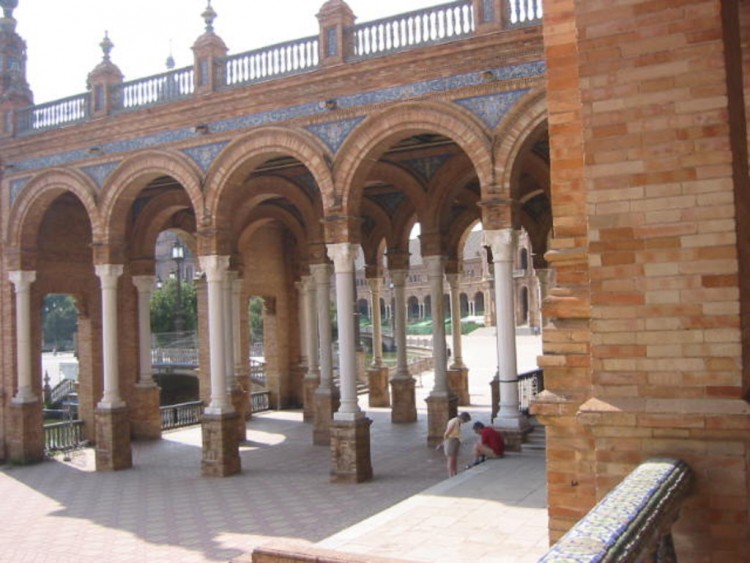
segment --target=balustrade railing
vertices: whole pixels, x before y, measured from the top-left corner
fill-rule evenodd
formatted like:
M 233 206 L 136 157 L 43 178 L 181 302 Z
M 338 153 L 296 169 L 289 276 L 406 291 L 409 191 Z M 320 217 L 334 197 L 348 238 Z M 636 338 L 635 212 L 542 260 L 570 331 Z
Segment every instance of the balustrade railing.
M 44 424 L 44 436 L 45 444 L 44 448 L 47 455 L 60 451 L 65 451 L 74 449 L 84 444 L 83 432 L 84 422 L 80 420 L 70 420 L 61 422 L 48 424 Z
M 345 30 L 345 59 L 350 62 L 467 37 L 475 33 L 475 16 L 472 0 L 460 0 L 437 6 L 351 26 Z M 222 71 L 217 88 L 229 88 L 296 74 L 320 68 L 320 41 L 317 35 L 230 56 L 224 57 Z M 186 98 L 195 93 L 194 67 L 190 66 L 112 86 L 110 92 L 112 113 L 122 113 Z M 16 134 L 22 134 L 42 131 L 88 120 L 91 116 L 92 93 L 88 92 L 67 98 L 23 109 L 16 112 Z M 503 16 L 494 15 L 502 27 L 508 29 L 542 24 L 542 0 L 505 0 Z M 491 0 L 486 0 L 486 12 L 491 12 L 493 4 Z
M 16 114 L 16 131 L 20 134 L 50 129 L 83 121 L 88 119 L 90 115 L 89 111 L 90 95 L 85 93 L 19 110 Z
M 255 359 L 251 358 L 249 361 L 249 376 L 251 381 L 255 384 L 265 387 L 266 385 L 265 363 Z
M 474 17 L 471 1 L 466 0 L 397 15 L 392 17 L 355 25 L 347 29 L 351 46 L 351 58 L 356 59 L 392 52 L 423 45 L 432 44 L 454 39 L 472 34 L 474 30 Z
M 542 368 L 518 374 L 519 410 L 528 414 L 531 400 L 539 393 L 544 390 L 544 380 Z
M 50 403 L 55 404 L 60 402 L 69 395 L 75 393 L 77 390 L 77 381 L 70 379 L 63 379 L 51 390 L 50 397 Z
M 152 349 L 151 355 L 152 359 L 152 365 L 159 367 L 164 366 L 173 366 L 194 367 L 198 367 L 198 352 L 197 348 L 179 347 L 177 348 L 160 348 Z
M 313 36 L 226 57 L 224 66 L 225 72 L 225 87 L 232 87 L 273 78 L 290 75 L 316 68 L 319 63 L 319 41 L 318 36 Z
M 160 407 L 161 421 L 161 428 L 164 430 L 183 427 L 198 424 L 200 423 L 200 418 L 203 411 L 203 403 L 200 401 L 196 401 L 164 406 Z
M 112 87 L 112 93 L 116 108 L 121 111 L 127 111 L 184 98 L 194 93 L 194 70 L 192 66 L 174 70 L 164 73 L 122 83 Z
M 251 393 L 252 412 L 259 412 L 263 411 L 270 410 L 270 394 L 267 390 L 262 392 L 255 392 Z

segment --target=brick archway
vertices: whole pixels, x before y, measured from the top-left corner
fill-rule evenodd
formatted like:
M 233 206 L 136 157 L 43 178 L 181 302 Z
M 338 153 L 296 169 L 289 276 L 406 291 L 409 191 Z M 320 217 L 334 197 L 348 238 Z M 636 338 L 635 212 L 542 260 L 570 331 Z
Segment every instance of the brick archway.
M 337 195 L 342 203 L 339 207 L 347 215 L 357 215 L 366 177 L 375 161 L 387 147 L 396 141 L 417 133 L 434 132 L 453 140 L 466 154 L 475 168 L 480 184 L 490 183 L 492 177 L 491 158 L 491 145 L 488 132 L 478 120 L 467 111 L 447 103 L 437 102 L 408 102 L 387 109 L 364 120 L 344 143 L 336 158 L 337 167 L 336 180 Z

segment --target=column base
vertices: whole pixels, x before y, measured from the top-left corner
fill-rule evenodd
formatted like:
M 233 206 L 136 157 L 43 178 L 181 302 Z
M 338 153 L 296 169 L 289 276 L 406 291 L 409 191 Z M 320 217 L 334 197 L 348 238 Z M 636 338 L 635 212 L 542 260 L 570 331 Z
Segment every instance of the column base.
M 147 440 L 160 439 L 162 434 L 160 404 L 160 388 L 155 385 L 136 385 L 133 395 L 133 402 L 130 406 L 130 418 L 131 434 L 134 439 L 141 440 Z
M 442 442 L 446 427 L 449 420 L 457 415 L 457 398 L 449 394 L 444 395 L 432 395 L 426 398 L 428 410 L 428 435 L 427 442 L 428 446 L 433 447 Z
M 388 378 L 388 367 L 372 367 L 367 372 L 369 387 L 369 407 L 391 407 L 391 402 L 389 393 Z
M 120 407 L 112 409 L 96 408 L 95 413 L 96 436 L 95 463 L 96 471 L 114 471 L 132 468 L 132 454 L 130 432 L 129 407 Z
M 315 394 L 320 382 L 320 377 L 311 378 L 305 377 L 303 380 L 303 422 L 310 422 L 314 420 L 316 404 L 315 401 Z
M 331 441 L 331 431 L 330 429 L 333 418 L 333 413 L 337 411 L 340 405 L 340 391 L 336 388 L 332 388 L 327 390 L 317 390 L 314 395 L 315 407 L 313 426 L 313 445 L 330 445 Z
M 370 427 L 372 420 L 364 417 L 351 421 L 332 421 L 331 426 L 331 482 L 342 483 L 358 483 L 371 480 L 373 476 L 370 449 Z
M 367 383 L 367 369 L 366 352 L 362 350 L 357 350 L 355 353 L 356 360 L 357 376 L 357 381 L 363 383 Z
M 237 435 L 237 420 L 240 416 L 235 412 L 226 414 L 204 415 L 201 420 L 202 430 L 202 449 L 201 472 L 204 477 L 224 477 L 240 473 L 241 467 Z
M 10 403 L 9 407 L 10 411 L 11 428 L 8 443 L 8 458 L 11 463 L 22 465 L 37 463 L 44 459 L 44 435 L 42 406 L 39 400 L 26 403 Z
M 249 416 L 248 413 L 251 409 L 249 402 L 249 394 L 238 384 L 233 387 L 230 396 L 233 407 L 238 416 L 236 424 L 237 438 L 239 442 L 244 442 L 246 439 L 246 421 Z
M 470 406 L 470 397 L 468 383 L 468 368 L 464 367 L 454 367 L 447 370 L 447 378 L 449 388 L 454 395 L 456 395 L 458 402 L 457 404 L 463 406 Z
M 396 377 L 390 380 L 392 398 L 391 423 L 396 423 L 417 422 L 417 417 L 415 390 L 415 381 L 413 377 Z

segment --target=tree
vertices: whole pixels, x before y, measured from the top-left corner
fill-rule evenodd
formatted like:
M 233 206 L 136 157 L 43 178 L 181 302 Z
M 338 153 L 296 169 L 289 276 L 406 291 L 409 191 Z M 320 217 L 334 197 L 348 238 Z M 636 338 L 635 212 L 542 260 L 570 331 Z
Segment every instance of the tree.
M 43 341 L 47 346 L 51 346 L 57 349 L 73 349 L 74 335 L 77 331 L 78 312 L 74 298 L 66 294 L 50 294 L 45 297 L 42 312 L 42 319 Z
M 184 331 L 189 332 L 195 330 L 197 323 L 197 294 L 193 283 L 183 281 L 179 282 L 175 279 L 169 279 L 162 287 L 155 290 L 150 303 L 150 315 L 152 332 L 156 333 L 175 332 L 175 314 L 177 310 L 177 284 L 181 282 L 181 306 L 184 322 Z

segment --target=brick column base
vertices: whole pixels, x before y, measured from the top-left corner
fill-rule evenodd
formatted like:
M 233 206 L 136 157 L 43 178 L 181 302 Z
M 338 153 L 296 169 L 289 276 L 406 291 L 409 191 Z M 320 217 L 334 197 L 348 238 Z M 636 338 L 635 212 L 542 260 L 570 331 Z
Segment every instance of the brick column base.
M 370 427 L 372 420 L 365 417 L 352 421 L 331 421 L 331 482 L 358 483 L 371 480 L 373 476 L 370 451 Z
M 44 436 L 42 406 L 39 400 L 33 402 L 17 404 L 13 403 L 9 404 L 11 426 L 8 444 L 8 454 L 10 462 L 16 464 L 30 464 L 42 461 L 44 457 Z
M 251 409 L 249 402 L 249 394 L 239 385 L 235 385 L 231 391 L 231 402 L 238 416 L 236 424 L 237 424 L 237 438 L 239 442 L 244 442 L 246 439 L 246 421 L 249 417 L 248 413 Z
M 453 395 L 431 395 L 426 399 L 428 410 L 428 434 L 427 445 L 433 447 L 442 442 L 446 427 L 449 420 L 457 415 L 457 398 Z
M 330 445 L 331 441 L 331 426 L 333 413 L 337 411 L 340 405 L 340 392 L 336 387 L 328 390 L 317 390 L 314 395 L 315 407 L 313 426 L 313 445 Z
M 238 414 L 235 412 L 221 415 L 203 415 L 201 422 L 203 440 L 201 470 L 203 476 L 210 477 L 225 477 L 241 472 L 241 466 L 237 435 L 237 424 Z
M 95 463 L 97 471 L 113 471 L 132 468 L 132 455 L 130 434 L 129 407 L 121 407 L 113 409 L 106 409 L 96 408 L 95 413 L 96 436 Z
M 371 368 L 367 371 L 369 387 L 369 407 L 390 407 L 391 403 L 390 399 L 388 381 L 388 367 L 381 367 L 379 368 Z
M 130 406 L 130 418 L 131 434 L 134 439 L 146 440 L 161 439 L 161 434 L 160 389 L 157 385 L 147 386 L 136 385 L 132 398 L 132 403 Z
M 470 406 L 470 399 L 468 383 L 468 368 L 464 367 L 459 368 L 452 368 L 447 371 L 448 385 L 451 392 L 457 397 L 458 405 L 465 406 Z
M 397 377 L 390 380 L 392 399 L 392 404 L 391 419 L 392 423 L 396 423 L 417 422 L 417 417 L 415 391 L 415 381 L 413 377 L 407 377 L 399 378 Z
M 314 420 L 316 407 L 315 394 L 320 382 L 320 378 L 309 378 L 305 377 L 303 380 L 303 421 L 307 422 L 311 422 Z

